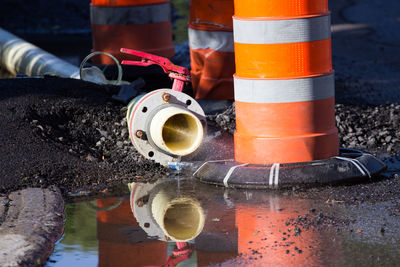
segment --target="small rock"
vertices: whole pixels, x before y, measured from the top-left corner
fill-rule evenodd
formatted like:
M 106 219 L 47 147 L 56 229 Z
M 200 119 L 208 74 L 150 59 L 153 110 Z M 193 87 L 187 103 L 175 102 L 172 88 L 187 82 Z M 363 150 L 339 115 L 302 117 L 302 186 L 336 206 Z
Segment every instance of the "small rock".
M 86 161 L 95 161 L 95 159 L 92 155 L 88 154 L 85 158 Z
M 300 228 L 299 227 L 295 227 L 294 232 L 294 236 L 299 236 L 301 233 L 302 232 Z
M 121 135 L 120 133 L 121 137 L 123 137 L 127 136 L 128 130 L 124 128 L 121 130 Z
M 382 226 L 379 230 L 379 233 L 383 235 L 385 231 L 385 230 Z
M 123 146 L 123 142 L 119 141 L 116 143 L 116 144 L 118 148 L 122 148 Z
M 109 136 L 108 135 L 107 131 L 102 131 L 104 130 L 97 129 L 101 136 L 105 137 Z

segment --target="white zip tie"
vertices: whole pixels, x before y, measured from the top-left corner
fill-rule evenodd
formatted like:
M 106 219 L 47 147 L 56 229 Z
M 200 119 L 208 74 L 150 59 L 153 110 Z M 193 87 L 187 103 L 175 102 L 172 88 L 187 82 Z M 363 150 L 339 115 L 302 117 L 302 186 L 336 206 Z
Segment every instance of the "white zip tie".
M 273 177 L 275 166 L 275 165 L 274 163 L 271 167 L 270 171 L 269 180 L 269 186 L 272 186 L 273 184 Z
M 279 180 L 279 170 L 280 164 L 278 163 L 274 163 L 271 168 L 270 170 L 269 181 L 269 186 L 271 186 L 272 188 L 273 185 L 278 186 Z
M 225 187 L 228 187 L 228 181 L 234 170 L 239 167 L 248 165 L 248 163 L 244 163 L 246 164 L 242 164 L 231 167 L 228 171 L 226 175 L 223 180 L 223 183 Z
M 228 159 L 224 160 L 217 160 L 207 161 L 202 164 L 192 175 L 192 176 L 196 176 L 194 175 L 203 167 L 208 163 L 218 162 L 233 161 L 235 160 L 233 159 Z
M 275 170 L 275 187 L 278 187 L 279 177 L 279 171 L 280 165 L 279 163 L 275 163 L 275 167 L 276 165 Z
M 357 167 L 357 168 L 363 176 L 369 176 L 367 177 L 371 178 L 371 175 L 369 171 L 365 166 L 365 165 L 356 159 L 352 159 L 343 157 L 334 157 L 340 160 L 348 161 L 352 163 L 353 163 L 353 165 Z

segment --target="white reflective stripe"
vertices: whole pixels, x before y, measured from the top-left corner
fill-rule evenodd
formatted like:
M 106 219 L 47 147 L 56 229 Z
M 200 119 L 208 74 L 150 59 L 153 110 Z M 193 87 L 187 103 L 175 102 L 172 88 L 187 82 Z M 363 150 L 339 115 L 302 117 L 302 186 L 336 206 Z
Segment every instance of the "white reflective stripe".
M 233 19 L 234 37 L 234 43 L 259 44 L 295 43 L 302 42 L 307 42 L 327 39 L 331 37 L 330 20 L 330 15 L 326 15 L 324 16 L 298 19 L 278 20 L 249 20 Z
M 234 161 L 234 159 L 226 159 L 222 160 L 213 160 L 204 162 L 204 163 L 191 175 L 195 177 L 195 176 L 200 170 L 201 169 L 208 163 L 223 162 L 230 161 Z
M 334 86 L 334 74 L 332 74 L 306 78 L 294 79 L 242 79 L 239 77 L 234 76 L 234 92 L 236 101 L 254 103 L 280 103 L 301 102 L 325 99 L 333 97 L 335 93 Z
M 170 21 L 170 3 L 164 3 L 160 4 L 137 6 L 119 6 L 115 7 L 105 6 L 97 6 L 91 5 L 90 7 L 91 23 L 97 25 L 129 25 L 144 24 L 164 22 Z
M 275 165 L 274 163 L 271 167 L 269 177 L 269 186 L 272 186 L 274 181 L 274 173 Z
M 207 31 L 195 30 L 190 28 L 188 29 L 189 41 L 189 45 L 191 49 L 205 49 L 209 48 L 216 51 L 223 52 L 234 52 L 233 33 L 228 31 Z
M 274 183 L 275 187 L 278 187 L 279 179 L 279 172 L 280 164 L 278 163 L 274 163 L 276 164 L 275 171 L 275 176 Z
M 235 169 L 239 167 L 248 165 L 248 163 L 244 163 L 246 164 L 237 165 L 230 168 L 227 173 L 223 180 L 223 183 L 225 187 L 228 187 L 228 181 L 232 174 Z

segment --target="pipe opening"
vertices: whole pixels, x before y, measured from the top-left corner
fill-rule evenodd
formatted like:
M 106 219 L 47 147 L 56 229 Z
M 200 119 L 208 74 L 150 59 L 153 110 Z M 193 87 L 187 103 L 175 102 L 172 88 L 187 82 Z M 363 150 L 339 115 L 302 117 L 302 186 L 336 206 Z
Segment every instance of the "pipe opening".
M 187 199 L 185 202 L 173 204 L 167 208 L 163 221 L 165 230 L 168 236 L 172 237 L 175 240 L 190 240 L 196 237 L 201 231 L 203 227 L 204 223 L 203 212 L 201 208 L 193 202 Z
M 163 126 L 162 133 L 162 138 L 165 145 L 169 150 L 175 154 L 180 155 L 185 155 L 190 153 L 194 151 L 199 145 L 199 140 L 201 140 L 203 136 L 203 130 L 201 124 L 197 118 L 191 115 L 184 113 L 179 113 L 172 116 L 167 120 Z

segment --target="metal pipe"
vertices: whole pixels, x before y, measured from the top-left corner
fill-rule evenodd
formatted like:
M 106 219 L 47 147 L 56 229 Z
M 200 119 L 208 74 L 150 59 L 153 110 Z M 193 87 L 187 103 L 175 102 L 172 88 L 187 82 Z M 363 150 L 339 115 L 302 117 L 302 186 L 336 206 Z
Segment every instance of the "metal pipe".
M 79 79 L 80 77 L 79 72 L 79 68 L 69 63 L 64 61 L 57 57 L 18 37 L 0 28 L 0 66 L 13 74 L 22 73 L 31 76 L 41 76 L 47 74 Z
M 181 92 L 168 89 L 159 89 L 144 95 L 139 96 L 132 100 L 128 105 L 127 115 L 128 127 L 131 140 L 137 151 L 147 158 L 155 161 L 167 167 L 168 163 L 180 161 L 180 157 L 189 157 L 195 154 L 202 142 L 205 134 L 207 124 L 204 112 L 199 104 L 191 97 Z
M 200 145 L 203 139 L 203 127 L 200 120 L 191 112 L 176 106 L 169 106 L 158 111 L 151 119 L 149 130 L 149 133 L 156 146 L 165 151 L 173 155 L 184 156 L 194 152 Z

